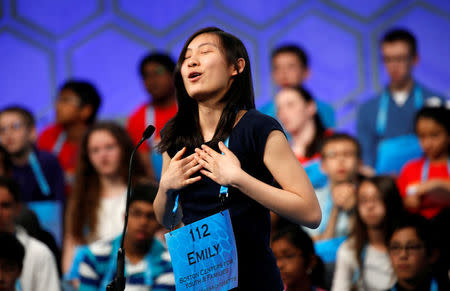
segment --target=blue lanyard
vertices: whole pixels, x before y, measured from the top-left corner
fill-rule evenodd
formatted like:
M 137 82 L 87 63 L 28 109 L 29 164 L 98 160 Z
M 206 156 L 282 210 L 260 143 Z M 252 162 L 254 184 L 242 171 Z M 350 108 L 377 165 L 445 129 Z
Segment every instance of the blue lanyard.
M 58 137 L 52 150 L 52 151 L 57 157 L 61 153 L 62 149 L 67 138 L 67 136 L 66 132 L 61 132 Z
M 429 163 L 430 165 L 429 159 L 426 159 L 424 165 L 422 166 L 421 177 L 421 181 L 424 182 L 428 180 L 429 172 Z M 447 169 L 449 176 L 450 174 L 450 157 L 447 161 Z
M 430 291 L 438 291 L 438 285 L 436 281 L 434 280 L 436 279 L 432 279 L 430 289 Z M 397 289 L 395 285 L 394 285 L 391 290 L 392 291 L 397 291 Z
M 43 173 L 41 166 L 37 157 L 34 151 L 32 150 L 29 155 L 28 159 L 32 170 L 41 191 L 45 196 L 49 196 L 51 191 L 48 183 Z
M 225 201 L 223 200 L 228 197 L 228 186 L 225 186 L 221 185 L 219 192 L 219 199 L 220 197 L 221 201 Z M 177 211 L 179 202 L 179 194 L 177 194 L 175 199 L 174 206 L 173 210 L 172 211 L 173 215 L 175 215 Z M 224 143 L 227 148 L 229 147 L 229 136 L 225 141 Z M 223 152 L 222 154 L 224 154 Z
M 389 98 L 389 93 L 387 89 L 385 89 L 381 96 L 377 117 L 376 122 L 376 130 L 379 136 L 384 135 L 386 129 L 388 114 L 389 102 L 390 96 Z M 413 89 L 414 103 L 415 108 L 418 110 L 422 107 L 424 102 L 423 97 L 422 89 L 416 84 Z
M 113 246 L 111 252 L 111 258 L 109 262 L 108 267 L 106 270 L 106 273 L 102 282 L 102 290 L 106 290 L 106 286 L 112 281 L 117 270 L 117 252 L 120 246 L 121 237 L 120 236 L 113 241 Z M 151 268 L 152 270 L 151 258 L 152 260 L 151 248 L 147 254 L 144 259 L 147 264 L 145 273 L 144 278 L 144 284 L 147 286 L 152 286 L 153 282 Z M 126 277 L 127 274 L 126 269 L 126 263 L 124 272 Z M 156 242 L 152 242 L 152 245 Z

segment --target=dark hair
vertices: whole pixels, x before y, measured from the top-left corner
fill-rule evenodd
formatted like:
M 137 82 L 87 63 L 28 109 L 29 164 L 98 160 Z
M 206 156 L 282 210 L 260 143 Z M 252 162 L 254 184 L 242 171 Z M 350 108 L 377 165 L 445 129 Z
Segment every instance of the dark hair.
M 129 205 L 136 201 L 144 201 L 152 205 L 154 201 L 158 190 L 158 188 L 156 185 L 149 183 L 138 183 L 134 188 L 129 203 Z
M 398 41 L 402 41 L 408 44 L 408 45 L 410 49 L 411 56 L 416 56 L 417 54 L 417 43 L 416 39 L 412 33 L 405 29 L 401 28 L 396 28 L 389 30 L 383 37 L 381 42 L 382 44 L 386 43 L 390 43 Z
M 247 51 L 241 40 L 234 36 L 216 27 L 207 27 L 196 32 L 188 38 L 180 54 L 174 73 L 174 78 L 178 108 L 177 114 L 166 124 L 161 133 L 162 139 L 158 146 L 159 152 L 175 152 L 185 146 L 194 148 L 204 143 L 200 128 L 197 102 L 189 96 L 185 88 L 181 74 L 181 69 L 185 56 L 187 48 L 193 39 L 202 34 L 212 34 L 218 37 L 222 47 L 222 51 L 228 64 L 234 65 L 238 72 L 233 81 L 229 89 L 221 101 L 226 104 L 222 113 L 213 138 L 210 144 L 213 145 L 229 136 L 231 132 L 235 122 L 238 110 L 247 110 L 255 108 L 250 62 Z M 244 58 L 245 64 L 243 71 L 239 74 L 238 59 Z
M 10 177 L 12 174 L 12 169 L 13 165 L 9 154 L 4 147 L 0 145 L 0 167 L 3 167 L 4 173 L 5 176 Z
M 323 157 L 324 153 L 323 151 L 325 147 L 325 146 L 331 143 L 338 141 L 348 141 L 353 143 L 355 147 L 357 152 L 356 152 L 358 159 L 361 159 L 361 147 L 357 139 L 350 135 L 346 133 L 334 133 L 330 136 L 328 136 L 324 139 L 321 150 L 321 154 Z
M 309 66 L 309 60 L 307 55 L 303 48 L 297 45 L 293 44 L 288 44 L 277 47 L 275 50 L 272 51 L 271 58 L 272 62 L 274 58 L 280 54 L 285 53 L 291 53 L 297 56 L 302 65 L 306 68 L 310 67 Z
M 9 106 L 4 108 L 0 111 L 0 115 L 4 113 L 15 113 L 21 115 L 21 116 L 25 122 L 28 127 L 34 127 L 35 125 L 35 119 L 32 113 L 28 110 L 21 106 L 15 105 L 13 106 Z
M 403 202 L 395 181 L 391 176 L 375 176 L 373 177 L 363 177 L 359 185 L 361 185 L 365 182 L 369 182 L 375 186 L 381 196 L 385 209 L 385 216 L 381 226 L 386 237 L 389 232 L 392 228 L 392 224 L 398 216 L 403 215 L 404 211 Z M 354 240 L 354 248 L 356 252 L 358 260 L 360 266 L 363 266 L 361 255 L 364 248 L 368 242 L 368 237 L 367 228 L 361 218 L 359 211 L 359 207 L 356 207 L 356 217 L 354 227 L 351 236 Z M 357 200 L 359 200 L 359 195 L 357 195 Z
M 88 150 L 88 143 L 92 134 L 97 131 L 104 130 L 110 133 L 117 142 L 121 150 L 121 159 L 119 171 L 120 178 L 125 185 L 128 175 L 128 162 L 134 147 L 133 143 L 127 132 L 119 125 L 113 122 L 104 121 L 94 124 L 86 133 L 81 142 L 80 146 L 74 185 L 70 197 L 66 214 L 67 228 L 70 234 L 81 241 L 85 240 L 84 231 L 86 226 L 88 226 L 89 232 L 93 234 L 96 230 L 97 220 L 97 212 L 100 200 L 100 183 L 98 174 L 90 160 Z M 133 180 L 134 181 L 145 176 L 145 169 L 140 159 L 134 159 Z
M 431 223 L 421 216 L 417 214 L 406 213 L 398 218 L 394 221 L 392 228 L 388 233 L 386 237 L 386 243 L 388 246 L 395 232 L 407 228 L 412 228 L 415 230 L 418 237 L 423 242 L 428 254 L 431 254 L 432 249 L 434 249 L 435 245 L 433 239 Z
M 89 82 L 80 80 L 68 80 L 61 86 L 60 91 L 65 90 L 70 90 L 74 92 L 80 99 L 81 106 L 83 107 L 88 105 L 92 107 L 92 113 L 89 117 L 86 122 L 89 124 L 91 124 L 95 121 L 97 113 L 101 103 L 101 98 L 97 90 L 94 85 Z
M 442 126 L 446 131 L 448 136 L 450 136 L 450 110 L 448 109 L 444 106 L 440 106 L 436 107 L 424 107 L 419 110 L 416 114 L 414 123 L 415 125 L 415 130 L 417 134 L 417 126 L 420 119 L 431 119 Z M 447 146 L 447 152 L 450 153 L 450 142 Z
M 316 258 L 317 262 L 310 276 L 313 286 L 323 286 L 324 282 L 324 271 L 325 273 L 324 265 L 321 259 L 316 255 L 313 242 L 310 236 L 303 230 L 301 226 L 297 225 L 291 223 L 283 228 L 273 235 L 272 242 L 277 241 L 281 239 L 285 239 L 297 249 L 301 250 L 303 258 L 304 258 L 305 266 L 308 266 L 313 258 Z
M 318 113 L 316 112 L 313 117 L 316 130 L 315 129 L 315 134 L 313 138 L 311 143 L 306 147 L 305 156 L 309 158 L 312 157 L 321 150 L 323 142 L 325 138 L 325 132 L 326 130 Z M 307 103 L 315 102 L 315 101 L 312 95 L 305 87 L 301 86 L 290 86 L 292 87 L 287 87 L 282 90 L 291 89 L 297 92 L 300 97 Z
M 0 176 L 0 187 L 2 187 L 6 188 L 13 198 L 13 200 L 17 203 L 21 202 L 20 201 L 20 189 L 18 185 L 13 179 L 2 176 Z
M 439 106 L 437 107 L 424 107 L 419 110 L 416 114 L 415 119 L 415 129 L 417 129 L 417 126 L 419 119 L 424 118 L 428 118 L 433 120 L 437 123 L 444 127 L 447 132 L 448 135 L 450 135 L 450 110 L 443 106 Z
M 172 74 L 175 68 L 175 63 L 173 59 L 167 54 L 162 52 L 152 52 L 141 59 L 139 67 L 139 72 L 142 77 L 144 77 L 144 69 L 147 64 L 152 63 L 157 63 L 165 67 L 166 70 Z
M 25 254 L 25 250 L 23 246 L 15 236 L 14 234 L 6 232 L 0 232 L 0 259 L 8 261 L 8 264 L 16 264 L 20 271 L 22 268 Z

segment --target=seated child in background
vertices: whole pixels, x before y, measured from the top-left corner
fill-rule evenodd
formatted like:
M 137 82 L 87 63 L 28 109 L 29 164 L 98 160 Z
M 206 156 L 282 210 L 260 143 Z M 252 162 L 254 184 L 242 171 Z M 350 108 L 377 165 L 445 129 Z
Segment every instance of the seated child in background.
M 395 223 L 392 230 L 387 237 L 389 248 L 389 254 L 395 274 L 397 277 L 397 282 L 390 290 L 400 291 L 443 290 L 449 290 L 450 288 L 448 277 L 443 280 L 439 280 L 432 274 L 432 266 L 439 254 L 435 248 L 431 231 L 430 224 L 426 219 L 416 214 L 410 214 L 402 217 Z
M 324 266 L 320 258 L 315 253 L 312 239 L 298 225 L 290 225 L 285 227 L 273 236 L 271 246 L 279 267 L 286 291 L 305 290 L 324 290 L 317 287 L 323 287 Z
M 322 212 L 322 219 L 321 223 L 317 229 L 304 228 L 314 240 L 321 240 L 348 235 L 350 230 L 350 224 L 356 202 L 356 190 L 358 179 L 358 169 L 361 164 L 361 157 L 360 146 L 356 139 L 347 134 L 337 133 L 325 139 L 321 150 L 322 160 L 322 168 L 327 175 L 328 179 L 328 184 L 324 187 L 315 190 Z
M 175 290 L 175 282 L 169 254 L 162 242 L 155 238 L 155 234 L 160 227 L 156 219 L 153 208 L 153 202 L 156 196 L 157 188 L 151 185 L 140 185 L 135 188 L 130 200 L 129 217 L 127 231 L 124 243 L 125 253 L 125 267 L 126 287 L 135 290 L 151 290 L 155 291 L 170 290 Z M 121 235 L 111 240 L 102 240 L 89 245 L 82 259 L 79 267 L 80 281 L 80 290 L 106 290 L 106 286 L 113 280 L 116 273 L 116 268 L 117 252 L 120 246 Z
M 56 114 L 56 123 L 50 126 L 43 131 L 39 137 L 37 144 L 38 148 L 51 152 L 57 156 L 64 171 L 65 175 L 66 184 L 70 186 L 73 182 L 79 145 L 83 136 L 88 128 L 95 120 L 101 101 L 100 95 L 95 87 L 89 82 L 74 80 L 70 80 L 65 83 L 62 86 L 55 104 Z
M 425 156 L 420 159 L 411 161 L 405 165 L 400 174 L 398 181 L 399 189 L 404 201 L 405 206 L 409 211 L 416 212 L 428 218 L 435 216 L 443 208 L 450 206 L 450 110 L 444 107 L 425 107 L 418 112 L 415 122 L 415 129 Z
M 385 290 L 392 287 L 395 282 L 395 275 L 391 266 L 388 254 L 388 247 L 385 239 L 395 218 L 404 213 L 402 201 L 394 180 L 386 176 L 377 176 L 370 178 L 364 178 L 359 185 L 357 192 L 357 197 L 356 218 L 352 233 L 346 241 L 340 246 L 338 251 L 335 272 L 332 285 L 332 291 L 347 291 L 357 287 L 357 290 Z
M 320 170 L 320 149 L 325 138 L 331 134 L 331 130 L 326 130 L 317 112 L 317 105 L 311 94 L 307 90 L 302 87 L 297 86 L 295 87 L 288 87 L 281 89 L 275 98 L 277 113 L 277 117 L 286 131 L 290 136 L 290 141 L 291 147 L 297 158 L 305 169 L 312 183 L 315 188 L 324 186 L 326 183 L 326 176 Z

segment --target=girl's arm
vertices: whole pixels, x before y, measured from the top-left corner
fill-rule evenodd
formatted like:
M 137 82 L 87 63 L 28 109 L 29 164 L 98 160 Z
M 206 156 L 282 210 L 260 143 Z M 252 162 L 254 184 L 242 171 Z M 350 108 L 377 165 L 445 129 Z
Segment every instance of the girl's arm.
M 239 160 L 221 141 L 218 146 L 224 154 L 220 154 L 205 145 L 202 146 L 202 150 L 196 149 L 197 154 L 195 158 L 203 168 L 201 172 L 219 184 L 224 185 L 230 185 L 238 189 L 267 208 L 288 219 L 298 224 L 304 225 L 311 228 L 316 228 L 320 224 L 321 218 L 321 210 L 311 183 L 306 173 L 294 155 L 285 137 L 281 131 L 275 130 L 270 133 L 266 142 L 263 159 L 265 165 L 282 188 L 282 190 L 267 184 L 251 176 L 241 169 Z
M 182 148 L 171 160 L 167 152 L 163 153 L 163 162 L 161 178 L 157 194 L 154 203 L 154 208 L 157 220 L 166 228 L 171 228 L 172 226 L 176 226 L 180 223 L 182 216 L 182 212 L 179 206 L 176 213 L 174 216 L 172 211 L 175 203 L 176 191 L 188 185 L 196 182 L 200 180 L 201 176 L 191 178 L 191 175 L 198 171 L 201 167 L 196 161 L 193 154 L 185 158 L 181 158 L 185 152 L 186 148 Z

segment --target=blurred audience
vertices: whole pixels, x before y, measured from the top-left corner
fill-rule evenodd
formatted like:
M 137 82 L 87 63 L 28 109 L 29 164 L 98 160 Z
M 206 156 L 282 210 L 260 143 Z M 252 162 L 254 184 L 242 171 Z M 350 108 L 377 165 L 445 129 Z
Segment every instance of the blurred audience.
M 63 253 L 63 273 L 67 272 L 71 264 L 75 247 L 82 244 L 91 243 L 97 240 L 110 238 L 116 236 L 122 231 L 125 207 L 128 171 L 128 162 L 134 147 L 130 137 L 122 127 L 112 122 L 102 122 L 93 125 L 86 133 L 81 142 L 74 187 L 69 200 L 66 215 L 66 223 Z M 146 174 L 140 159 L 135 159 L 133 173 L 133 180 L 141 178 Z
M 415 128 L 419 141 L 424 153 L 424 157 L 408 162 L 402 170 L 398 178 L 398 185 L 406 207 L 410 211 L 417 212 L 428 218 L 435 216 L 442 209 L 450 206 L 450 110 L 442 106 L 438 107 L 425 107 L 417 113 L 415 123 Z
M 356 189 L 358 181 L 358 169 L 361 163 L 361 156 L 360 147 L 358 141 L 349 135 L 341 133 L 336 133 L 325 139 L 322 149 L 322 167 L 328 178 L 328 184 L 324 187 L 316 190 L 316 194 L 322 211 L 322 219 L 321 223 L 317 229 L 304 229 L 316 240 L 321 240 L 344 236 L 349 234 L 355 206 L 356 204 Z
M 271 55 L 272 71 L 272 78 L 278 89 L 289 87 L 303 86 L 304 82 L 310 76 L 309 63 L 309 59 L 306 53 L 302 48 L 295 44 L 287 44 L 279 47 L 274 50 Z M 331 128 L 335 126 L 335 118 L 334 109 L 328 104 L 316 99 L 318 113 L 326 128 Z M 274 101 L 271 100 L 259 108 L 260 112 L 276 118 L 276 109 Z
M 173 72 L 175 67 L 175 63 L 170 56 L 164 53 L 156 52 L 144 57 L 141 61 L 139 68 L 140 75 L 146 90 L 149 95 L 149 101 L 145 104 L 141 105 L 129 118 L 127 125 L 127 129 L 135 145 L 141 140 L 142 134 L 148 125 L 153 124 L 156 129 L 154 134 L 146 143 L 142 144 L 139 150 L 140 155 L 146 167 L 148 175 L 159 180 L 162 167 L 162 156 L 154 149 L 160 139 L 160 132 L 164 125 L 177 113 L 177 104 L 175 94 L 175 88 L 173 78 Z
M 57 158 L 50 153 L 36 149 L 34 146 L 37 136 L 34 117 L 29 111 L 21 107 L 16 106 L 12 106 L 0 110 L 0 143 L 8 153 L 12 163 L 12 171 L 13 177 L 20 187 L 21 198 L 23 202 L 39 201 L 44 200 L 53 200 L 61 202 L 62 205 L 65 199 L 64 190 L 64 179 L 63 172 Z
M 0 232 L 7 232 L 15 235 L 25 249 L 25 256 L 23 262 L 23 266 L 18 285 L 20 290 L 46 291 L 51 290 L 60 291 L 60 285 L 56 262 L 54 257 L 49 249 L 41 242 L 32 237 L 21 227 L 15 224 L 15 220 L 20 210 L 19 186 L 12 180 L 4 177 L 0 177 Z M 1 248 L 4 247 L 2 243 Z
M 332 133 L 330 130 L 326 130 L 317 112 L 316 102 L 312 98 L 311 94 L 303 87 L 295 86 L 297 87 L 288 87 L 281 89 L 275 98 L 277 112 L 277 116 L 284 128 L 290 136 L 290 140 L 291 146 L 298 159 L 305 169 L 312 183 L 315 188 L 324 186 L 326 183 L 326 177 L 322 172 L 320 168 L 320 149 L 324 139 Z
M 289 225 L 281 230 L 272 237 L 272 249 L 282 276 L 286 291 L 319 291 L 323 285 L 324 270 L 324 266 L 321 260 L 315 253 L 312 239 L 297 225 Z
M 56 123 L 46 128 L 39 137 L 37 145 L 41 149 L 51 152 L 57 156 L 64 171 L 67 185 L 72 185 L 74 176 L 79 145 L 83 136 L 90 125 L 95 121 L 101 102 L 101 98 L 96 88 L 89 82 L 78 80 L 69 80 L 62 85 L 55 103 L 56 115 Z
M 384 148 L 383 155 L 392 155 L 395 159 L 396 154 L 403 154 L 414 142 L 415 138 L 411 136 L 414 132 L 413 121 L 415 114 L 424 104 L 431 104 L 443 102 L 443 99 L 414 79 L 413 70 L 419 60 L 416 38 L 408 31 L 403 29 L 394 29 L 387 32 L 381 40 L 380 47 L 384 65 L 389 77 L 389 82 L 382 92 L 365 103 L 361 105 L 357 119 L 357 135 L 363 150 L 363 160 L 366 165 L 375 168 L 378 159 L 377 152 Z M 400 144 L 408 147 L 396 146 Z M 415 155 L 415 151 L 410 154 Z
M 129 203 L 130 203 L 128 224 L 126 236 L 124 242 L 126 261 L 125 269 L 126 285 L 126 290 L 175 290 L 175 281 L 168 251 L 162 242 L 155 238 L 155 233 L 160 227 L 156 219 L 153 208 L 153 202 L 156 196 L 157 190 L 156 186 L 142 184 L 135 187 Z M 120 235 L 111 240 L 105 240 L 96 242 L 89 246 L 84 254 L 79 267 L 80 277 L 80 290 L 97 290 L 101 291 L 106 290 L 106 286 L 113 280 L 117 269 L 117 252 L 120 246 L 122 236 Z
M 0 232 L 0 291 L 17 291 L 18 279 L 21 275 L 25 253 L 24 247 L 22 245 L 12 233 L 4 232 Z
M 434 276 L 432 266 L 437 260 L 439 253 L 434 242 L 430 224 L 423 216 L 409 214 L 401 217 L 394 225 L 392 230 L 387 237 L 390 259 L 398 282 L 389 290 L 402 291 L 443 290 L 450 290 L 449 278 L 438 278 Z
M 357 191 L 357 197 L 356 218 L 354 227 L 349 239 L 344 242 L 339 248 L 337 255 L 336 267 L 331 290 L 335 291 L 358 290 L 385 290 L 391 288 L 395 282 L 395 275 L 391 266 L 388 254 L 388 249 L 386 243 L 386 237 L 395 218 L 404 213 L 401 198 L 395 183 L 394 179 L 386 176 L 375 176 L 377 177 L 364 178 L 361 182 Z

